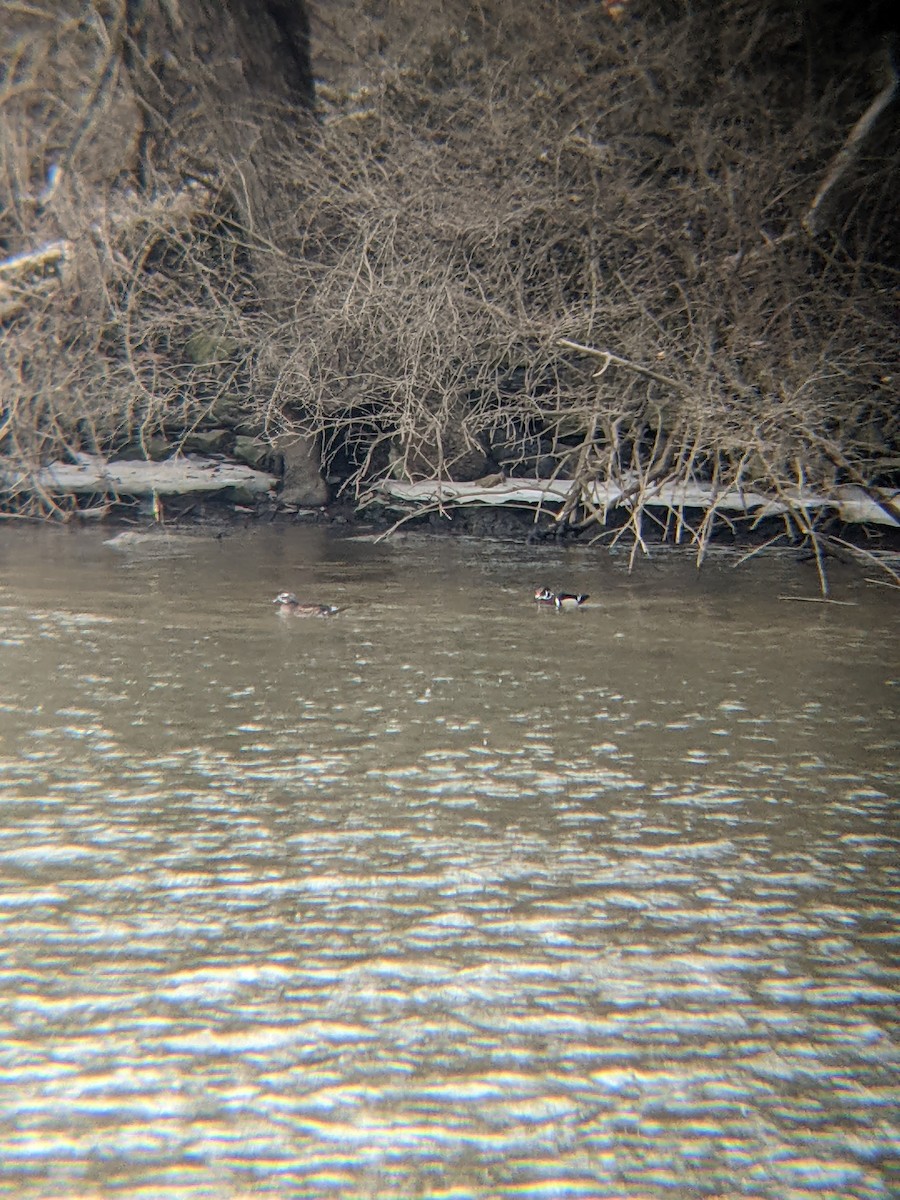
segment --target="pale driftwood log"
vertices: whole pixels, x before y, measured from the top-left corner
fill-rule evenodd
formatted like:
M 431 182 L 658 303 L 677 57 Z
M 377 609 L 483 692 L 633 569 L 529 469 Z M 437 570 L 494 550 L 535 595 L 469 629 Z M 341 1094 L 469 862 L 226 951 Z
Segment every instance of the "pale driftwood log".
M 52 292 L 76 276 L 72 269 L 78 254 L 87 252 L 94 244 L 122 234 L 132 226 L 152 220 L 160 222 L 161 228 L 190 219 L 204 211 L 210 200 L 209 191 L 198 183 L 190 183 L 181 191 L 148 199 L 125 193 L 120 194 L 117 206 L 106 208 L 101 219 L 93 223 L 85 230 L 86 238 L 55 241 L 0 261 L 0 322 L 15 316 L 35 300 Z M 59 171 L 54 176 L 54 187 L 58 186 Z
M 257 495 L 267 495 L 278 483 L 274 476 L 234 462 L 192 456 L 171 458 L 160 462 L 140 461 L 109 462 L 100 455 L 77 454 L 75 464 L 54 463 L 33 472 L 0 468 L 0 488 L 13 493 L 40 490 L 51 496 L 86 494 L 108 494 L 120 496 L 165 496 L 216 492 L 236 486 Z
M 28 304 L 33 297 L 50 292 L 60 285 L 65 267 L 72 250 L 72 243 L 65 241 L 57 241 L 45 245 L 33 251 L 17 255 L 0 262 L 0 321 L 13 316 Z
M 751 491 L 716 492 L 712 487 L 700 484 L 665 483 L 646 487 L 641 493 L 641 504 L 646 507 L 666 509 L 677 513 L 687 508 L 710 509 L 742 514 L 757 519 L 782 515 L 794 509 L 810 512 L 832 508 L 846 523 L 874 523 L 900 527 L 900 494 L 886 489 L 873 489 L 879 499 L 878 503 L 862 488 L 851 485 L 838 487 L 828 496 L 792 489 L 777 498 Z M 410 504 L 447 505 L 539 505 L 565 503 L 572 486 L 572 480 L 532 480 L 509 478 L 500 483 L 432 481 L 411 483 L 384 479 L 376 488 L 380 499 L 388 498 Z M 615 483 L 594 483 L 583 488 L 585 501 L 598 510 L 624 505 L 632 507 L 636 478 Z

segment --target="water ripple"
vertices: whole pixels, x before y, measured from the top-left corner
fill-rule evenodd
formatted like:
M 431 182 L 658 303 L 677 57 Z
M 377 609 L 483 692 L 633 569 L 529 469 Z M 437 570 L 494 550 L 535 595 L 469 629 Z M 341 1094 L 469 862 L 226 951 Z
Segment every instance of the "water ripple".
M 176 559 L 91 560 L 84 605 L 76 604 L 81 557 L 68 562 L 65 609 L 37 587 L 33 603 L 0 604 L 0 813 L 0 1191 L 29 1200 L 147 1197 L 586 1197 L 613 1200 L 741 1196 L 769 1200 L 885 1200 L 897 1190 L 896 742 L 877 615 L 857 627 L 857 609 L 836 609 L 811 626 L 763 597 L 721 607 L 704 596 L 733 577 L 678 575 L 674 591 L 636 591 L 626 575 L 595 591 L 605 606 L 576 622 L 500 618 L 495 598 L 512 604 L 537 565 L 444 549 L 396 565 L 389 548 L 330 545 L 309 561 L 347 610 L 338 621 L 294 628 L 253 607 L 259 578 L 283 563 L 277 540 L 245 578 L 223 588 L 218 546 Z M 195 574 L 222 606 L 198 616 Z M 418 625 L 411 645 L 407 596 L 415 578 Z M 677 597 L 695 588 L 699 616 Z

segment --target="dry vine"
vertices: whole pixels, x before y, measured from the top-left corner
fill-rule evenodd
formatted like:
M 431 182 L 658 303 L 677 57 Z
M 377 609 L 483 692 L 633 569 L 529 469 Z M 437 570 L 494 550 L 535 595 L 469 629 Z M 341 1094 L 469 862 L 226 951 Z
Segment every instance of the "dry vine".
M 611 24 L 602 6 L 533 8 L 499 0 L 488 6 L 442 5 L 440 17 L 454 33 L 407 46 L 407 66 L 388 67 L 363 90 L 322 89 L 319 136 L 282 163 L 285 185 L 297 192 L 296 220 L 272 255 L 272 273 L 293 303 L 293 318 L 276 326 L 258 315 L 243 241 L 226 199 L 210 193 L 206 209 L 178 219 L 168 209 L 180 188 L 161 179 L 155 196 L 117 193 L 116 209 L 132 207 L 126 222 L 96 216 L 95 185 L 111 125 L 97 109 L 124 110 L 123 82 L 111 76 L 109 46 L 82 22 L 67 43 L 48 25 L 23 38 L 0 101 L 7 128 L 20 134 L 2 143 L 2 216 L 10 254 L 66 237 L 79 245 L 79 285 L 41 296 L 0 329 L 0 371 L 5 382 L 0 457 L 39 464 L 63 448 L 169 450 L 240 412 L 240 426 L 270 446 L 292 429 L 318 437 L 328 471 L 361 501 L 381 478 L 478 478 L 495 471 L 571 482 L 556 526 L 642 547 L 652 521 L 659 535 L 693 543 L 701 560 L 726 515 L 679 509 L 660 522 L 644 503 L 659 488 L 704 481 L 719 492 L 751 487 L 788 499 L 799 481 L 826 494 L 841 482 L 889 485 L 897 479 L 900 371 L 891 304 L 897 273 L 892 249 L 897 217 L 890 181 L 899 148 L 874 117 L 866 123 L 867 169 L 858 154 L 834 176 L 835 153 L 872 100 L 868 80 L 850 75 L 839 86 L 823 64 L 818 84 L 801 93 L 782 60 L 798 15 L 787 2 L 759 12 L 739 2 L 655 23 L 644 13 Z M 784 534 L 808 540 L 822 571 L 829 530 L 790 507 Z M 55 71 L 61 82 L 40 121 L 25 120 L 22 91 Z M 607 528 L 608 512 L 590 499 L 596 482 L 623 486 L 626 526 Z M 40 204 L 50 141 L 69 147 L 64 175 Z M 826 189 L 832 220 L 814 241 L 802 224 Z M 391 19 L 414 18 L 399 4 Z

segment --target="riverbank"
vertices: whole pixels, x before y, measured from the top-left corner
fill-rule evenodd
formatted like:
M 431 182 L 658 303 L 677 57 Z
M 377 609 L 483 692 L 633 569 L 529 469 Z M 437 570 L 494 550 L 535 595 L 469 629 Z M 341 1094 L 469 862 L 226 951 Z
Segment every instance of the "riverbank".
M 710 549 L 729 548 L 744 558 L 775 547 L 794 551 L 799 561 L 815 563 L 821 595 L 828 596 L 830 564 L 857 561 L 889 586 L 900 586 L 900 512 L 896 493 L 844 487 L 828 498 L 807 490 L 772 496 L 753 490 L 716 493 L 709 487 L 642 486 L 638 478 L 581 490 L 573 480 L 542 480 L 495 475 L 474 482 L 381 480 L 357 501 L 336 492 L 329 503 L 305 507 L 286 501 L 276 476 L 227 459 L 188 455 L 160 461 L 112 461 L 82 453 L 69 463 L 55 463 L 29 476 L 0 475 L 8 499 L 24 481 L 46 497 L 45 511 L 63 522 L 109 526 L 109 545 L 125 550 L 177 531 L 207 532 L 223 538 L 238 528 L 303 525 L 339 528 L 373 540 L 393 540 L 410 531 L 434 537 L 467 537 L 535 547 L 581 546 L 628 555 L 630 562 L 668 547 L 691 551 L 700 566 Z M 26 520 L 25 514 L 7 510 L 0 520 Z
M 0 249 L 0 457 L 10 513 L 96 520 L 121 508 L 170 521 L 219 494 L 243 516 L 310 521 L 340 505 L 341 517 L 447 528 L 526 528 L 523 535 L 644 547 L 660 539 L 703 548 L 721 538 L 799 540 L 821 557 L 841 540 L 865 546 L 896 526 L 900 471 L 895 304 L 897 208 L 889 188 L 897 146 L 880 114 L 895 99 L 896 71 L 864 28 L 801 17 L 787 2 L 768 8 L 748 41 L 743 10 L 703 6 L 688 13 L 610 12 L 606 7 L 493 7 L 462 23 L 443 6 L 417 6 L 413 38 L 399 14 L 332 14 L 382 48 L 352 64 L 336 56 L 340 34 L 314 34 L 319 98 L 309 137 L 290 136 L 284 154 L 258 155 L 272 175 L 253 184 L 246 154 L 216 154 L 203 173 L 181 161 L 195 124 L 170 155 L 139 164 L 143 83 L 114 62 L 122 31 L 86 25 L 78 43 L 52 38 L 30 8 L 15 15 L 24 74 L 0 106 L 22 156 L 1 157 L 0 207 L 18 217 Z M 240 112 L 240 135 L 265 141 L 276 112 Z M 190 490 L 152 481 L 153 458 L 164 472 L 192 474 Z M 67 104 L 41 108 L 31 96 L 67 96 Z M 726 47 L 732 71 L 707 52 L 711 43 Z M 72 147 L 51 162 L 45 147 Z M 88 460 L 105 459 L 92 480 Z

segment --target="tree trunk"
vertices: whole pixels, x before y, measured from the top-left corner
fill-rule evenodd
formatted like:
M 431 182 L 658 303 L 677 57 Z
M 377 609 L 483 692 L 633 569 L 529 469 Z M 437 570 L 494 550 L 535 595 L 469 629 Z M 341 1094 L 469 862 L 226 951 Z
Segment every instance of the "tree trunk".
M 302 0 L 125 0 L 124 60 L 144 117 L 141 160 L 142 183 L 150 187 L 155 175 L 218 180 L 225 185 L 245 229 L 256 284 L 263 309 L 276 325 L 282 322 L 290 309 L 290 292 L 279 269 L 278 249 L 290 234 L 298 206 L 297 191 L 288 187 L 281 164 L 286 151 L 312 132 L 314 89 L 310 62 L 308 17 Z M 294 504 L 322 504 L 328 493 L 319 469 L 319 457 L 312 440 L 299 439 L 286 483 Z

